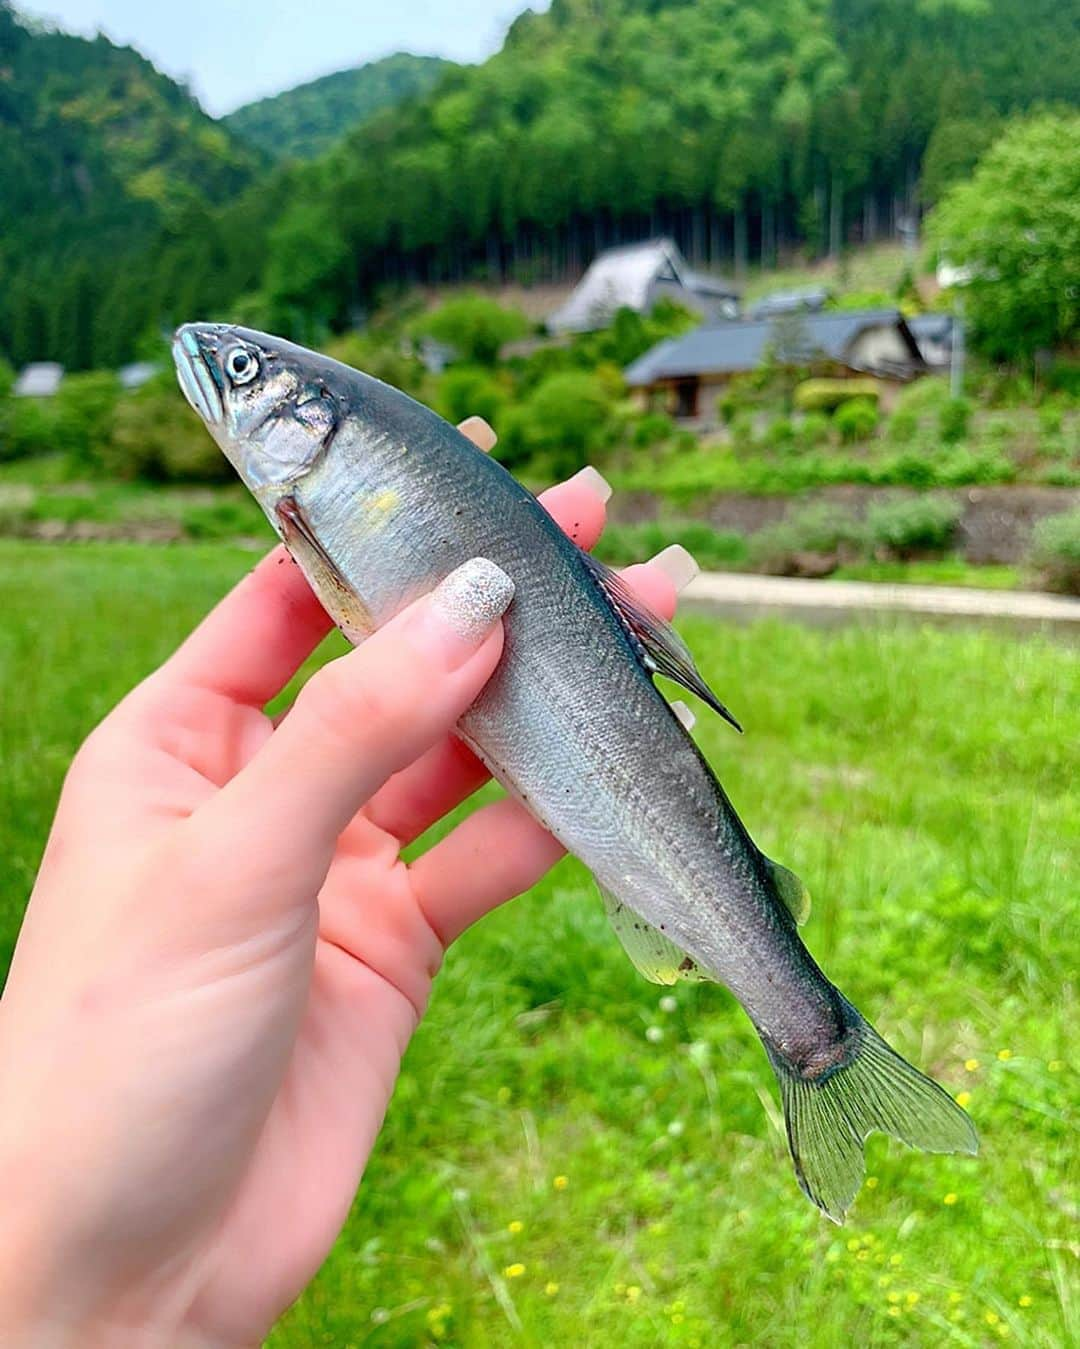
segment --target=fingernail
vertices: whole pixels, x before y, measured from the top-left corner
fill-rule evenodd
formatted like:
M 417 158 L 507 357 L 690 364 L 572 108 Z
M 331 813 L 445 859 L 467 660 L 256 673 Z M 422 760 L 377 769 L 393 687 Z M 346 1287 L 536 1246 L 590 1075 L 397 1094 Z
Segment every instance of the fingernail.
M 458 429 L 480 449 L 485 452 L 489 452 L 496 445 L 498 437 L 494 430 L 486 420 L 479 416 L 474 415 L 467 418 L 460 423 Z
M 690 553 L 682 545 L 674 544 L 662 550 L 652 559 L 651 564 L 668 576 L 679 593 L 700 573 L 700 567 Z
M 683 700 L 673 700 L 670 704 L 671 709 L 685 730 L 691 731 L 696 723 L 695 715 L 688 705 Z
M 570 481 L 579 482 L 588 487 L 602 503 L 606 503 L 612 496 L 612 489 L 610 485 L 600 472 L 591 466 L 587 466 L 578 471 Z
M 480 644 L 508 608 L 514 596 L 514 584 L 510 577 L 494 563 L 483 557 L 475 557 L 460 566 L 442 581 L 431 594 L 431 609 L 450 632 L 470 649 Z

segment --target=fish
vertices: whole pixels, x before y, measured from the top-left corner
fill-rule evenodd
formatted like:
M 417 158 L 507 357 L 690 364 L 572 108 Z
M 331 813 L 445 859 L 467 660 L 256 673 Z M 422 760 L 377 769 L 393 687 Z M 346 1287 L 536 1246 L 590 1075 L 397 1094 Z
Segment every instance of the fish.
M 232 325 L 192 323 L 178 329 L 172 346 L 180 388 L 302 569 L 316 594 L 350 642 L 358 643 L 468 559 L 483 554 L 515 582 L 514 600 L 504 619 L 504 650 L 494 673 L 456 729 L 498 781 L 593 872 L 616 933 L 639 972 L 657 984 L 707 980 L 726 986 L 746 1011 L 777 1077 L 796 1177 L 809 1199 L 832 1221 L 842 1222 L 863 1181 L 865 1138 L 877 1130 L 924 1151 L 975 1154 L 978 1144 L 973 1123 L 947 1091 L 902 1058 L 825 976 L 799 936 L 809 903 L 802 881 L 758 849 L 702 753 L 654 680 L 658 674 L 679 683 L 736 726 L 735 719 L 702 677 L 681 637 L 640 602 L 617 574 L 577 547 L 508 470 L 423 404 L 367 374 L 276 337 Z

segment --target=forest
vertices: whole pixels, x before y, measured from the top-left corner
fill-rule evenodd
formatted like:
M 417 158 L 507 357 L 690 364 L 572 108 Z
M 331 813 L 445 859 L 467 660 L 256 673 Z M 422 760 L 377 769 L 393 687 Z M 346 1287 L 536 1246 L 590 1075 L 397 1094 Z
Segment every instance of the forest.
M 229 315 L 305 338 L 350 327 L 382 295 L 418 282 L 562 279 L 576 274 L 599 247 L 648 233 L 670 233 L 696 263 L 739 274 L 798 248 L 813 256 L 892 234 L 972 168 L 1012 114 L 1040 105 L 1074 104 L 1080 85 L 1080 4 L 1075 0 L 767 0 L 556 0 L 543 15 L 527 11 L 512 25 L 502 50 L 481 66 L 449 68 L 431 89 L 381 109 L 316 157 L 272 166 L 257 146 L 241 140 L 242 118 L 215 124 L 186 93 L 129 50 L 21 27 L 8 4 L 0 3 L 0 176 L 9 185 L 0 204 L 0 348 L 13 364 L 52 357 L 74 370 L 120 364 L 182 317 Z

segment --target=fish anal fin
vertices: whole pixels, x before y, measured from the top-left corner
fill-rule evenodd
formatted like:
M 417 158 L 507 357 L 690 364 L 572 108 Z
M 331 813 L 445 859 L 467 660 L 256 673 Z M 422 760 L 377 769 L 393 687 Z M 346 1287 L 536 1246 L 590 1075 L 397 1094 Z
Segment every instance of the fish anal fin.
M 652 612 L 636 598 L 620 575 L 587 554 L 581 553 L 585 564 L 604 592 L 634 643 L 643 664 L 650 673 L 660 674 L 679 683 L 704 701 L 740 732 L 743 728 L 704 681 L 687 646 L 671 626 Z
M 601 886 L 600 891 L 609 920 L 628 957 L 642 976 L 651 982 L 670 986 L 679 981 L 707 981 L 710 977 L 702 972 L 690 956 L 662 933 L 642 919 Z
M 811 905 L 810 894 L 802 880 L 791 870 L 763 855 L 765 866 L 773 882 L 777 896 L 789 911 L 797 924 L 803 924 L 809 916 Z

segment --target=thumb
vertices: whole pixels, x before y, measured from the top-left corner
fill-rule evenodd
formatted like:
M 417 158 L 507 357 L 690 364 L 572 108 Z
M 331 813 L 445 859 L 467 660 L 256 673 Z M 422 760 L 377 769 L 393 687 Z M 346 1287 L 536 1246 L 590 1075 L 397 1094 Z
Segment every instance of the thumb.
M 359 809 L 390 776 L 412 762 L 447 733 L 474 700 L 496 667 L 502 648 L 501 619 L 514 595 L 512 579 L 491 561 L 477 557 L 457 568 L 432 592 L 409 607 L 355 650 L 323 667 L 305 685 L 290 712 L 249 764 L 192 818 L 204 832 L 201 842 L 213 854 L 217 842 L 230 851 L 235 867 L 239 850 L 261 874 L 281 880 L 292 877 L 305 886 L 320 884 L 340 834 Z

